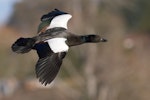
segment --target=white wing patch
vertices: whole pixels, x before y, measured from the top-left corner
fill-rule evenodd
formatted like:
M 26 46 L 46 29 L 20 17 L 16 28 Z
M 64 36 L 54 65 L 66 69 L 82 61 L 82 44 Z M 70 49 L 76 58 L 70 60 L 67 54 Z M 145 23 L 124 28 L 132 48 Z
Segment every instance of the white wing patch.
M 54 28 L 57 27 L 62 27 L 66 29 L 67 29 L 67 24 L 69 20 L 72 16 L 73 15 L 67 14 L 63 14 L 65 15 L 60 15 L 53 18 L 50 24 L 47 28 L 48 29 Z
M 47 40 L 48 43 L 52 51 L 55 53 L 68 51 L 69 48 L 68 45 L 64 42 L 68 39 L 64 38 L 55 38 Z

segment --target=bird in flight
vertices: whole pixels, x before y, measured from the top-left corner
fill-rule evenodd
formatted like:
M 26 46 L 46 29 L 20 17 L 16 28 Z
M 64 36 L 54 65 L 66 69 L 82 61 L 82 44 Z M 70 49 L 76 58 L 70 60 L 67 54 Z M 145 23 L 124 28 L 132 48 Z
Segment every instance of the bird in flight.
M 54 79 L 59 71 L 61 65 L 63 60 L 67 53 L 69 49 L 69 47 L 78 45 L 86 43 L 91 43 L 106 42 L 107 40 L 103 38 L 98 35 L 92 35 L 94 34 L 88 35 L 77 35 L 72 33 L 67 30 L 68 29 L 67 26 L 68 21 L 71 19 L 72 15 L 63 11 L 57 10 L 59 9 L 55 9 L 47 14 L 46 14 L 41 17 L 41 22 L 38 28 L 38 35 L 35 36 L 30 38 L 25 38 L 21 37 L 14 42 L 11 47 L 13 52 L 20 53 L 20 54 L 27 53 L 31 50 L 35 50 L 37 53 L 39 58 L 37 62 L 35 67 L 36 73 L 36 75 L 40 82 L 46 86 L 46 85 L 51 83 Z

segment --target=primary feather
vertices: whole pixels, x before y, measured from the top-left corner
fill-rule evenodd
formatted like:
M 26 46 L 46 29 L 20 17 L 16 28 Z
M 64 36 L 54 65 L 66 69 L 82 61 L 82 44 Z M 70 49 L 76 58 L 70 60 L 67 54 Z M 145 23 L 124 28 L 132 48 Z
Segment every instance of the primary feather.
M 38 79 L 39 77 L 39 80 L 42 84 L 46 85 L 52 82 L 56 76 L 59 71 L 60 67 L 62 63 L 62 61 L 64 57 L 66 54 L 67 53 L 63 52 L 61 53 L 54 53 L 49 56 L 42 58 L 39 59 L 36 65 L 36 74 Z
M 34 47 L 35 50 L 36 48 L 39 58 L 39 59 L 36 65 L 36 70 L 35 68 L 36 72 L 37 78 L 39 78 L 39 81 L 43 84 L 47 85 L 47 84 L 51 83 L 56 76 L 59 70 L 62 63 L 62 61 L 66 54 L 66 52 L 64 52 L 54 53 L 50 48 L 47 42 L 45 43 L 36 44 Z

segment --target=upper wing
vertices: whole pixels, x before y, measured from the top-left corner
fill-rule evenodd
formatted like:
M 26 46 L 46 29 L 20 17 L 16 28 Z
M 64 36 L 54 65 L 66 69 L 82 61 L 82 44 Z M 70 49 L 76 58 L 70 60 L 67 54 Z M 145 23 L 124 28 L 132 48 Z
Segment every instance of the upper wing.
M 66 54 L 66 52 L 54 53 L 52 52 L 47 43 L 41 43 L 43 44 L 39 44 L 35 46 L 35 50 L 36 49 L 39 56 L 39 59 L 36 65 L 36 69 L 35 67 L 37 77 L 42 84 L 46 85 L 52 82 L 56 76 L 59 70 L 62 63 L 62 61 Z

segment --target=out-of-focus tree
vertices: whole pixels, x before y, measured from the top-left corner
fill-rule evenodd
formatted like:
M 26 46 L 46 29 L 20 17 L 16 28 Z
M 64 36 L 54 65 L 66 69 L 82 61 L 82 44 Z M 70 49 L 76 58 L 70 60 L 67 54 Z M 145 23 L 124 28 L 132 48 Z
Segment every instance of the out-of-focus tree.
M 123 13 L 125 20 L 126 18 L 127 26 L 130 30 L 134 30 L 138 32 L 138 31 L 148 33 L 150 32 L 150 21 L 149 19 L 150 15 L 149 11 L 150 7 L 150 1 L 148 0 L 135 0 L 134 5 L 130 8 L 122 8 L 121 11 L 122 15 Z

